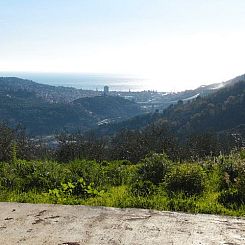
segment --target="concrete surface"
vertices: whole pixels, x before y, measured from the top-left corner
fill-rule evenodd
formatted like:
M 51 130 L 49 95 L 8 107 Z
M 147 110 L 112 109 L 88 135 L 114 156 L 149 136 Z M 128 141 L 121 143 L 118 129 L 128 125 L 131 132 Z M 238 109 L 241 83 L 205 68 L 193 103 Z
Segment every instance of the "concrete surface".
M 28 244 L 33 245 L 44 244 L 67 245 L 96 244 L 128 244 L 132 245 L 145 244 L 158 245 L 173 244 L 245 244 L 245 219 L 218 216 L 214 215 L 192 215 L 183 213 L 165 212 L 137 209 L 122 209 L 98 207 L 76 206 L 51 205 L 35 204 L 5 203 L 0 203 L 0 244 L 6 245 L 11 244 Z

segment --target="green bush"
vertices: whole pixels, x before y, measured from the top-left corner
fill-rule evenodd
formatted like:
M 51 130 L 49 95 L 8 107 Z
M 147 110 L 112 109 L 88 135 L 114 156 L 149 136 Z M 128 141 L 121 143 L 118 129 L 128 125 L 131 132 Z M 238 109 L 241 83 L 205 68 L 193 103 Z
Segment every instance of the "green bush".
M 138 166 L 138 168 L 135 172 L 135 175 L 132 177 L 131 182 L 130 189 L 132 194 L 138 196 L 145 196 L 153 194 L 158 186 L 163 182 L 164 182 L 165 176 L 167 172 L 172 164 L 172 162 L 168 160 L 165 154 L 159 154 L 153 153 L 145 158 Z
M 210 158 L 198 163 L 187 164 L 173 163 L 167 159 L 165 155 L 161 154 L 153 154 L 147 157 L 140 163 L 133 165 L 129 162 L 125 161 L 121 161 L 105 162 L 99 163 L 95 161 L 83 160 L 78 160 L 64 164 L 51 161 L 24 161 L 16 159 L 8 163 L 0 162 L 0 201 L 12 201 L 23 202 L 96 205 L 112 206 L 126 208 L 124 207 L 146 208 L 162 210 L 169 210 L 189 212 L 195 212 L 244 216 L 245 210 L 245 163 L 244 159 L 239 152 L 226 156 L 220 156 L 217 158 Z
M 221 175 L 220 184 L 220 190 L 226 190 L 230 188 L 234 185 L 237 180 L 239 173 L 239 166 L 236 160 L 232 158 L 223 158 L 221 163 L 220 166 L 220 177 Z
M 125 182 L 126 182 L 128 172 L 127 169 L 129 169 L 131 167 L 131 163 L 127 161 L 112 161 L 114 162 L 110 162 L 106 165 L 102 167 L 101 171 L 103 178 L 104 181 L 104 185 L 110 185 L 117 186 L 121 185 Z
M 245 203 L 245 163 L 244 159 L 241 155 L 241 153 L 239 154 L 235 154 L 231 155 L 228 157 L 224 158 L 220 167 L 221 180 L 220 187 L 221 194 L 220 195 L 218 201 L 225 206 L 234 207 L 239 206 Z
M 183 193 L 184 195 L 189 196 L 197 194 L 201 194 L 204 190 L 205 186 L 205 173 L 203 169 L 200 165 L 196 164 L 183 164 L 174 166 L 173 167 L 169 173 L 167 174 L 165 183 L 166 189 L 168 193 L 171 197 L 172 194 L 180 193 Z
M 132 184 L 130 189 L 132 194 L 136 196 L 146 196 L 154 194 L 155 190 L 156 190 L 156 186 L 150 181 L 145 181 L 139 180 Z
M 136 174 L 136 179 L 139 179 L 145 181 L 149 181 L 156 185 L 157 185 L 163 182 L 166 174 L 172 164 L 171 161 L 168 160 L 166 155 L 164 154 L 158 154 L 154 153 L 154 154 L 148 156 L 144 159 L 140 165 Z
M 79 178 L 76 182 L 73 182 L 61 183 L 61 187 L 59 189 L 55 188 L 56 189 L 49 190 L 48 196 L 56 203 L 61 203 L 65 201 L 71 197 L 76 197 L 84 199 L 89 197 L 102 196 L 104 193 L 104 191 L 99 191 L 95 189 L 93 183 L 87 184 L 86 183 L 83 178 Z
M 95 187 L 100 186 L 104 183 L 103 177 L 101 174 L 101 167 L 99 163 L 95 161 L 89 160 L 76 160 L 64 165 L 62 165 L 66 168 L 71 172 L 71 181 L 75 181 L 80 178 L 82 177 L 86 183 L 94 183 Z
M 237 189 L 231 188 L 227 190 L 223 190 L 220 194 L 218 199 L 219 203 L 223 204 L 225 207 L 236 208 L 240 206 L 240 205 L 244 203 L 243 197 L 242 196 Z
M 18 160 L 14 163 L 0 163 L 0 185 L 4 188 L 15 190 L 23 191 L 27 191 L 35 189 L 41 191 L 47 191 L 50 189 L 56 188 L 60 186 L 60 183 L 64 182 L 69 179 L 70 171 L 63 166 L 57 163 L 49 161 L 45 162 L 39 161 L 30 161 Z

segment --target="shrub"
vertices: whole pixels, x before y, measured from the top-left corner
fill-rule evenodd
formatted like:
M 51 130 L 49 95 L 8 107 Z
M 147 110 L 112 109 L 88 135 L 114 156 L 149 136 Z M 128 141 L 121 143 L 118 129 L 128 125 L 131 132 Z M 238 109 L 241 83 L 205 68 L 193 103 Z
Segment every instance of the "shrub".
M 142 162 L 136 174 L 136 179 L 140 179 L 144 181 L 149 181 L 156 185 L 163 182 L 165 178 L 165 176 L 171 165 L 171 162 L 166 158 L 168 157 L 164 154 L 157 154 L 155 153 L 151 155 L 146 157 Z
M 220 184 L 220 190 L 226 190 L 230 188 L 234 185 L 237 180 L 239 173 L 239 168 L 238 164 L 235 159 L 229 158 L 227 159 L 222 159 L 222 161 L 220 165 L 220 173 L 221 177 Z
M 205 183 L 205 173 L 203 169 L 200 165 L 196 164 L 180 164 L 182 165 L 177 165 L 173 167 L 166 177 L 165 185 L 168 193 L 170 195 L 177 193 L 182 193 L 187 196 L 195 195 L 196 194 L 200 194 L 204 191 Z
M 225 158 L 220 166 L 221 176 L 222 176 L 221 181 L 220 187 L 221 193 L 219 197 L 218 201 L 225 206 L 232 206 L 234 207 L 239 206 L 244 203 L 245 203 L 245 162 L 243 158 L 241 156 L 240 154 L 235 154 L 230 156 L 229 158 Z
M 11 164 L 5 163 L 0 163 L 0 186 L 8 189 L 24 191 L 28 191 L 33 189 L 41 191 L 46 191 L 50 189 L 59 187 L 62 182 L 69 178 L 70 171 L 63 166 L 54 162 L 49 161 L 45 162 L 39 161 L 31 161 L 17 160 L 16 162 Z
M 136 196 L 146 196 L 150 195 L 154 193 L 156 189 L 156 186 L 150 181 L 145 180 L 147 181 L 145 181 L 140 180 L 136 181 L 136 182 L 132 184 L 130 189 L 132 194 Z
M 87 184 L 86 183 L 83 178 L 79 178 L 76 182 L 73 182 L 61 183 L 61 187 L 59 189 L 55 188 L 56 189 L 49 190 L 48 196 L 56 203 L 61 203 L 65 201 L 69 198 L 73 196 L 74 197 L 75 196 L 81 198 L 93 197 L 98 196 L 102 196 L 104 193 L 104 191 L 99 191 L 94 188 L 94 184 L 93 183 Z
M 125 170 L 131 165 L 126 165 L 127 161 L 112 161 L 114 162 L 107 163 L 107 165 L 103 167 L 102 166 L 101 172 L 103 177 L 104 185 L 108 184 L 110 185 L 117 186 L 122 185 L 126 176 L 125 175 Z
M 71 181 L 75 181 L 81 177 L 83 178 L 86 183 L 94 183 L 94 184 L 96 187 L 101 185 L 103 183 L 103 179 L 101 175 L 101 167 L 99 163 L 95 161 L 89 160 L 76 160 L 64 165 L 70 170 L 71 174 Z
M 227 190 L 223 190 L 220 194 L 218 198 L 218 202 L 222 204 L 226 207 L 228 207 L 232 208 L 232 207 L 236 208 L 240 206 L 243 202 L 244 201 L 238 190 L 234 188 L 231 188 Z

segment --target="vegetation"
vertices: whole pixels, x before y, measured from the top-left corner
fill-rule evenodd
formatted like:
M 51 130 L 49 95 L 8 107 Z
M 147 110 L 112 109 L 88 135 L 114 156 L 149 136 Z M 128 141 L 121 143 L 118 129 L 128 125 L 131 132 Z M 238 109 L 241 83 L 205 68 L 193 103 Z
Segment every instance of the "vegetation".
M 99 162 L 86 160 L 78 160 L 67 163 L 59 163 L 48 160 L 44 161 L 32 160 L 30 161 L 15 159 L 11 162 L 0 162 L 0 201 L 11 201 L 41 203 L 76 204 L 95 205 L 101 205 L 117 207 L 132 207 L 179 211 L 198 213 L 208 213 L 245 216 L 245 198 L 244 194 L 245 186 L 245 150 L 239 152 L 233 153 L 227 156 L 222 155 L 216 158 L 211 158 L 198 162 L 184 163 L 172 162 L 163 154 L 151 154 L 137 164 L 133 164 L 128 161 Z
M 178 132 L 179 134 L 196 133 L 205 132 L 209 131 L 218 132 L 233 128 L 239 125 L 244 124 L 245 112 L 245 82 L 243 81 L 237 83 L 232 86 L 221 89 L 215 93 L 211 95 L 203 97 L 198 97 L 192 102 L 183 103 L 183 101 L 179 101 L 177 104 L 170 107 L 163 112 L 163 117 L 167 118 L 168 120 Z
M 201 134 L 204 132 L 211 132 L 211 133 L 221 137 L 227 137 L 226 133 L 229 134 L 232 129 L 237 129 L 232 131 L 234 131 L 245 135 L 244 125 L 245 111 L 245 81 L 243 80 L 231 86 L 226 87 L 217 91 L 217 92 L 211 94 L 203 97 L 199 96 L 193 100 L 185 101 L 179 100 L 178 103 L 172 104 L 161 113 L 149 114 L 139 116 L 117 124 L 108 125 L 100 128 L 95 131 L 98 135 L 109 134 L 115 134 L 125 128 L 131 130 L 142 129 L 150 124 L 155 123 L 159 120 L 164 120 L 168 123 L 170 128 L 174 131 L 178 138 L 182 139 L 190 136 L 194 134 Z

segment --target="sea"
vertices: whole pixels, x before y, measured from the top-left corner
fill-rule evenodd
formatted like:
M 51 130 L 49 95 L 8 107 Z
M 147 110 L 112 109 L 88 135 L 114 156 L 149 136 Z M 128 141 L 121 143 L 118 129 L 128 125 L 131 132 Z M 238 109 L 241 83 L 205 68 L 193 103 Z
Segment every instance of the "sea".
M 104 86 L 109 86 L 111 91 L 135 91 L 152 90 L 148 85 L 149 84 L 147 80 L 142 78 L 138 78 L 134 76 L 118 75 L 99 74 L 79 73 L 42 73 L 20 72 L 0 72 L 0 77 L 7 76 L 12 76 L 30 80 L 39 83 L 57 86 L 73 87 L 75 88 L 87 90 L 103 90 Z

